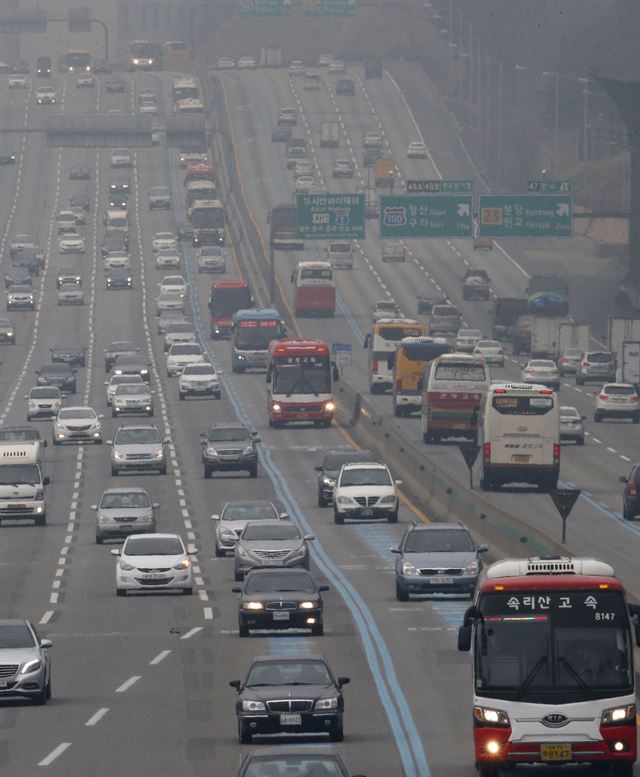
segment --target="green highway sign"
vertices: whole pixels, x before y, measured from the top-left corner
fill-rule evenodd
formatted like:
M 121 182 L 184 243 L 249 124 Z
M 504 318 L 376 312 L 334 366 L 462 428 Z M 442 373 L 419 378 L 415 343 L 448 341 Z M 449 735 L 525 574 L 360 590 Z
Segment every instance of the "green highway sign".
M 441 196 L 427 195 L 421 197 L 413 195 L 402 196 L 380 196 L 380 208 L 379 221 L 381 238 L 403 238 L 448 237 L 463 238 L 472 236 L 472 197 L 468 195 L 445 195 Z
M 433 179 L 431 180 L 408 180 L 406 183 L 406 189 L 407 193 L 472 193 L 472 180 L 447 180 Z
M 356 14 L 356 0 L 303 0 L 303 16 L 317 18 L 335 18 L 354 17 Z
M 365 238 L 364 218 L 365 194 L 297 194 L 297 238 L 306 240 L 343 238 L 348 239 L 361 239 Z
M 478 213 L 478 237 L 572 237 L 572 195 L 535 195 L 480 195 Z
M 571 193 L 572 189 L 572 182 L 569 180 L 549 180 L 543 179 L 541 180 L 529 180 L 527 189 L 528 193 Z
M 287 17 L 291 16 L 292 10 L 292 0 L 240 0 L 240 4 L 238 12 L 240 17 L 247 18 L 270 18 Z

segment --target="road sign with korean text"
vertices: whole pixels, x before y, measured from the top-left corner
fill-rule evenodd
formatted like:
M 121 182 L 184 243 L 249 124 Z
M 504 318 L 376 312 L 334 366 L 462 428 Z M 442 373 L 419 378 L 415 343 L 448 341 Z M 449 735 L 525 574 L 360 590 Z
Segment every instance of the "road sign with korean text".
M 379 221 L 381 238 L 408 238 L 441 237 L 463 238 L 472 236 L 472 197 L 467 195 L 427 195 L 423 196 L 407 195 L 380 197 L 380 206 Z
M 297 238 L 308 240 L 344 238 L 345 239 L 363 239 L 365 235 L 364 219 L 365 201 L 365 194 L 297 194 Z
M 502 238 L 509 237 L 572 237 L 572 195 L 533 195 L 480 195 L 478 213 L 478 237 Z

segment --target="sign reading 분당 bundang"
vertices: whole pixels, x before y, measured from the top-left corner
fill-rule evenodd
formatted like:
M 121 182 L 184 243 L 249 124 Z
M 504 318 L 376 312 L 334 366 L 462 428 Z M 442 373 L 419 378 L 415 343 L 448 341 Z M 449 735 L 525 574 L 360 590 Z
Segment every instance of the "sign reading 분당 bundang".
M 472 236 L 472 197 L 465 195 L 445 195 L 441 196 L 427 195 L 420 197 L 414 195 L 380 196 L 379 228 L 381 238 L 407 238 L 444 237 L 463 238 Z
M 572 237 L 572 195 L 533 195 L 480 195 L 478 211 L 478 237 L 496 238 L 515 237 Z
M 472 180 L 452 180 L 430 179 L 424 179 L 422 180 L 408 180 L 406 183 L 406 193 L 472 193 Z
M 297 209 L 297 238 L 306 240 L 339 238 L 350 239 L 364 239 L 365 233 L 364 221 L 365 195 L 361 194 L 299 194 L 296 201 Z

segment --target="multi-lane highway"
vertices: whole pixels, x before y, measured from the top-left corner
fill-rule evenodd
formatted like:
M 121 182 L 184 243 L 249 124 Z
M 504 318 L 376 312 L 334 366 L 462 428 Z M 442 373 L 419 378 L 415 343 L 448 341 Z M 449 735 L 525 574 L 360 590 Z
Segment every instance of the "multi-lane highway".
M 162 144 L 134 151 L 129 204 L 133 290 L 106 291 L 99 250 L 110 169 L 110 150 L 49 149 L 42 135 L 26 133 L 17 140 L 18 165 L 0 170 L 0 253 L 6 263 L 10 236 L 27 231 L 46 248 L 47 262 L 39 282 L 37 311 L 11 313 L 17 329 L 17 346 L 3 348 L 0 382 L 0 424 L 24 424 L 26 407 L 23 396 L 34 382 L 34 370 L 50 361 L 50 348 L 67 337 L 87 345 L 87 366 L 79 371 L 76 399 L 103 413 L 104 438 L 111 439 L 119 422 L 106 413 L 102 351 L 112 340 L 133 339 L 150 362 L 157 415 L 152 420 L 170 440 L 168 474 L 111 476 L 108 446 L 47 448 L 47 527 L 4 523 L 0 532 L 0 601 L 3 617 L 28 617 L 53 644 L 53 698 L 45 708 L 7 701 L 0 708 L 0 772 L 8 774 L 101 775 L 234 775 L 246 747 L 238 745 L 231 679 L 242 677 L 250 659 L 258 654 L 322 653 L 337 674 L 352 678 L 346 689 L 345 741 L 339 745 L 305 739 L 305 745 L 339 751 L 353 772 L 375 777 L 470 777 L 474 774 L 470 719 L 471 689 L 468 657 L 456 651 L 455 634 L 468 601 L 444 597 L 401 604 L 395 600 L 390 549 L 419 513 L 402 504 L 399 524 L 334 525 L 331 512 L 316 507 L 315 471 L 325 449 L 354 443 L 344 429 L 268 428 L 263 373 L 232 375 L 227 344 L 209 340 L 207 314 L 208 282 L 196 274 L 193 249 L 182 243 L 183 271 L 191 285 L 190 311 L 203 344 L 224 373 L 222 400 L 178 401 L 176 379 L 168 378 L 154 317 L 157 285 L 163 274 L 156 269 L 150 243 L 156 231 L 173 230 L 185 213 L 177 151 Z M 320 92 L 306 92 L 283 71 L 226 72 L 221 79 L 231 129 L 242 183 L 239 191 L 265 242 L 267 210 L 291 197 L 292 178 L 285 168 L 282 146 L 270 143 L 271 128 L 281 107 L 296 107 L 312 153 L 316 182 L 333 191 L 351 191 L 354 183 L 331 180 L 332 159 L 353 155 L 359 184 L 367 179 L 361 165 L 363 132 L 381 129 L 404 178 L 444 175 L 436 160 L 407 162 L 405 146 L 422 135 L 429 145 L 428 127 L 417 127 L 402 95 L 387 73 L 382 81 L 364 82 L 355 66 L 356 96 L 335 98 L 331 76 L 323 74 Z M 273 499 L 315 537 L 311 571 L 332 589 L 326 596 L 325 635 L 238 636 L 232 560 L 215 558 L 211 516 L 229 499 Z M 478 256 L 463 241 L 414 242 L 406 265 L 384 266 L 373 228 L 356 251 L 355 269 L 338 277 L 339 307 L 335 319 L 292 321 L 293 331 L 353 345 L 354 362 L 344 377 L 360 391 L 367 392 L 366 354 L 362 346 L 373 302 L 389 295 L 406 315 L 414 315 L 417 290 L 444 294 L 459 305 L 469 325 L 488 330 L 487 304 L 462 302 L 459 279 L 467 265 L 487 267 L 497 296 L 521 296 L 530 270 L 499 251 Z M 621 521 L 618 477 L 637 456 L 636 426 L 614 423 L 594 428 L 584 448 L 563 449 L 561 479 L 586 490 L 570 521 L 570 550 L 610 560 L 632 594 L 639 595 L 637 526 Z M 112 546 L 95 544 L 95 513 L 90 510 L 104 489 L 115 484 L 143 485 L 159 504 L 158 530 L 179 532 L 194 552 L 194 593 L 116 597 Z M 154 90 L 163 113 L 171 111 L 170 72 L 126 74 L 126 93 L 106 94 L 102 75 L 94 89 L 76 89 L 74 76 L 53 75 L 61 111 L 69 114 L 137 111 L 137 94 Z M 233 473 L 203 479 L 199 435 L 212 421 L 242 420 L 261 434 L 259 478 Z M 79 309 L 56 306 L 55 270 L 76 261 L 58 253 L 55 216 L 78 190 L 88 192 L 93 203 L 85 228 L 87 252 L 80 257 L 86 304 Z M 560 523 L 548 496 L 514 491 L 486 495 L 497 505 L 556 537 Z M 11 125 L 30 127 L 36 113 L 53 109 L 34 105 L 34 78 L 26 91 L 10 90 L 0 82 L 0 106 Z M 277 254 L 278 304 L 289 316 L 291 270 L 307 251 Z M 466 470 L 457 449 L 443 446 L 428 450 L 434 461 L 466 483 Z M 172 186 L 174 211 L 148 212 L 147 191 L 156 184 Z M 333 117 L 341 123 L 341 148 L 319 149 L 320 120 Z M 590 418 L 594 399 L 586 392 L 564 384 L 560 396 Z M 227 267 L 229 277 L 248 273 L 241 244 Z M 408 440 L 422 440 L 417 420 L 397 419 Z M 70 165 L 88 166 L 90 181 L 69 181 Z M 392 415 L 389 396 L 372 397 L 379 410 Z M 38 52 L 31 40 L 20 54 L 33 63 Z M 512 361 L 496 375 L 519 376 Z M 50 422 L 38 423 L 43 435 L 50 439 Z

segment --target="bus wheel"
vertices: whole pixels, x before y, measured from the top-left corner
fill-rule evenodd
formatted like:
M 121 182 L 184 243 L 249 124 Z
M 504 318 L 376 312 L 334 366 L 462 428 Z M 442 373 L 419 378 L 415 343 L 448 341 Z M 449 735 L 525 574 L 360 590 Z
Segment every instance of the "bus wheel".
M 272 428 L 277 429 L 282 429 L 284 426 L 284 422 L 280 421 L 273 420 L 271 423 Z
M 480 777 L 499 777 L 499 766 L 495 764 L 478 764 L 477 766 L 479 773 Z
M 493 490 L 493 483 L 488 477 L 484 476 L 480 478 L 480 483 L 479 483 L 481 490 L 488 491 Z
M 423 433 L 423 440 L 425 444 L 431 444 L 433 441 L 433 436 L 431 432 L 427 431 L 426 431 L 424 432 Z

